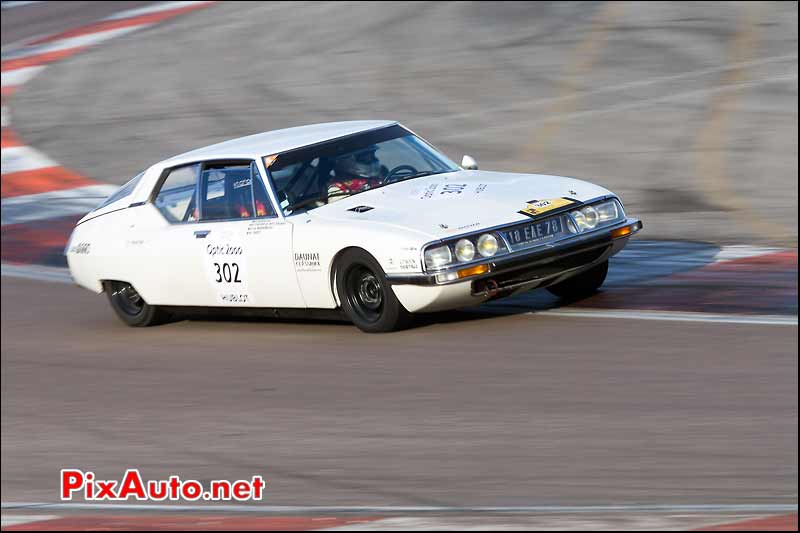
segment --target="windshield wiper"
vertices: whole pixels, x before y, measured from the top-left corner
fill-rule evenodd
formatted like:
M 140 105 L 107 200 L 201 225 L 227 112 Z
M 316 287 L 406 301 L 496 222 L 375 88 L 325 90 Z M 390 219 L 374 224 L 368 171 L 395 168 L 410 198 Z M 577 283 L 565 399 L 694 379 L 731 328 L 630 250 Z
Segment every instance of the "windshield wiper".
M 410 175 L 404 178 L 404 180 L 407 179 L 412 179 L 420 177 L 428 176 L 442 173 L 442 171 L 437 171 L 429 170 L 427 171 L 422 171 L 415 174 Z
M 447 171 L 443 171 L 425 170 L 427 171 L 422 171 L 406 176 L 401 176 L 397 179 L 390 182 L 384 182 L 384 186 L 392 183 L 396 183 L 404 181 L 411 179 L 433 175 L 438 174 L 444 173 Z

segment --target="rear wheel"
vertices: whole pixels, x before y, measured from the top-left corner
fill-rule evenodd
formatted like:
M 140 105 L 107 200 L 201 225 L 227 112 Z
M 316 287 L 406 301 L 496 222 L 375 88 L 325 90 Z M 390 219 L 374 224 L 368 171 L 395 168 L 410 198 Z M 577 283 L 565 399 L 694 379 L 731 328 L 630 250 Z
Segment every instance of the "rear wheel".
M 126 282 L 114 281 L 108 281 L 103 284 L 112 307 L 120 319 L 129 326 L 136 327 L 144 327 L 158 324 L 166 320 L 168 315 L 163 309 L 149 304 L 142 298 L 132 285 Z
M 548 291 L 561 298 L 571 300 L 589 296 L 596 292 L 599 287 L 603 284 L 606 278 L 608 270 L 608 260 L 603 262 L 577 275 L 556 284 L 547 287 Z
M 385 274 L 376 260 L 363 250 L 353 249 L 345 252 L 338 262 L 336 277 L 336 289 L 345 315 L 361 330 L 367 332 L 386 332 L 401 329 L 410 323 L 411 315 L 402 305 L 396 297 L 385 279 Z

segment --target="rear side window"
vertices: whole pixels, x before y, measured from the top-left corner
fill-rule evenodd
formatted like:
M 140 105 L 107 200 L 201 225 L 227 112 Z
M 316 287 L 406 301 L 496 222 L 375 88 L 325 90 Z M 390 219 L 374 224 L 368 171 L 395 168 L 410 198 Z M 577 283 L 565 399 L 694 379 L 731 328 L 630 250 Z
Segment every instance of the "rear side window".
M 197 180 L 200 164 L 196 164 L 187 166 L 179 167 L 170 170 L 155 199 L 155 205 L 168 221 L 173 223 L 193 221 L 197 220 L 196 195 Z
M 201 182 L 202 220 L 221 220 L 244 219 L 258 217 L 268 217 L 276 216 L 262 184 L 259 179 L 253 179 L 257 171 L 252 163 L 237 163 L 233 164 L 204 164 Z M 253 189 L 255 181 L 255 198 Z
M 98 210 L 119 200 L 130 195 L 144 174 L 144 172 L 141 172 L 126 183 L 100 204 L 95 210 Z

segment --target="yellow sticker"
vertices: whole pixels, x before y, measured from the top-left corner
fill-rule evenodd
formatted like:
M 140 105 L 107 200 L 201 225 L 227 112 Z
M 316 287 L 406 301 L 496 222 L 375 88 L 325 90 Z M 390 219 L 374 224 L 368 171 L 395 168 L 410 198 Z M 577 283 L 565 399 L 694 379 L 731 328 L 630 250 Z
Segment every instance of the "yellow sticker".
M 575 200 L 564 198 L 555 198 L 553 199 L 537 200 L 529 202 L 528 203 L 526 208 L 520 211 L 520 213 L 532 216 L 537 216 L 550 211 L 573 204 Z

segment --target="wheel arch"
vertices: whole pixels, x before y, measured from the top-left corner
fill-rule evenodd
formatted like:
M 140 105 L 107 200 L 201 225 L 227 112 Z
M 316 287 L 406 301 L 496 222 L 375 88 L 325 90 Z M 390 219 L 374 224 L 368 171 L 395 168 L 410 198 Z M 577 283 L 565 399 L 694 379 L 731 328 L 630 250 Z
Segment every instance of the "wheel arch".
M 349 251 L 357 250 L 365 253 L 369 255 L 383 268 L 383 267 L 373 253 L 360 246 L 351 245 L 341 248 L 333 257 L 330 264 L 328 284 L 333 300 L 338 308 L 342 306 L 338 296 L 338 292 L 336 288 L 336 278 L 340 260 L 343 255 Z

